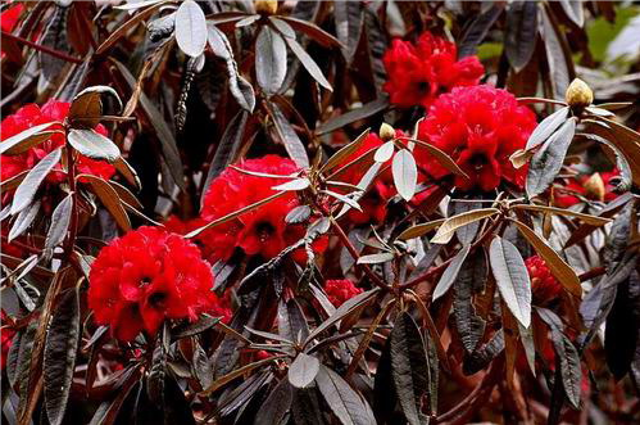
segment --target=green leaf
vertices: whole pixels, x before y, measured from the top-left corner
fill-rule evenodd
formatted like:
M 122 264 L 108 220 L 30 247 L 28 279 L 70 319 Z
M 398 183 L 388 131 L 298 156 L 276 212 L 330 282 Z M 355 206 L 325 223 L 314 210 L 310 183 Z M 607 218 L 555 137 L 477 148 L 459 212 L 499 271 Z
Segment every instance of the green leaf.
M 255 55 L 256 53 L 255 70 L 258 83 L 267 95 L 272 95 L 278 92 L 286 76 L 287 64 L 287 55 L 286 44 L 282 36 L 268 26 L 263 26 L 257 38 Z
M 490 246 L 490 264 L 500 293 L 507 306 L 517 320 L 526 328 L 530 327 L 531 319 L 531 284 L 525 263 L 517 248 L 510 242 L 497 236 L 492 242 Z
M 382 253 L 365 255 L 360 257 L 357 262 L 357 264 L 377 264 L 389 262 L 395 258 L 395 254 L 388 252 L 384 252 Z
M 402 198 L 406 201 L 410 201 L 413 197 L 415 193 L 417 184 L 417 166 L 412 153 L 406 149 L 402 149 L 394 156 L 392 164 L 392 171 L 395 187 Z
M 68 134 L 68 142 L 73 148 L 83 155 L 93 159 L 104 160 L 110 162 L 115 162 L 120 156 L 120 150 L 110 139 L 95 131 L 90 129 L 71 129 Z
M 364 5 L 360 2 L 339 1 L 334 3 L 334 13 L 337 37 L 344 46 L 343 53 L 349 64 L 353 60 L 362 34 L 364 18 Z
M 316 82 L 329 91 L 333 91 L 332 87 L 314 60 L 298 42 L 293 38 L 284 38 L 289 47 L 300 61 L 309 74 L 313 77 Z
M 454 283 L 454 291 L 453 312 L 457 329 L 464 347 L 469 354 L 474 351 L 484 334 L 486 322 L 476 312 L 472 297 L 475 287 L 483 285 L 486 278 L 485 254 L 483 250 L 476 250 L 464 263 Z
M 505 36 L 505 49 L 507 57 L 515 70 L 519 72 L 525 67 L 532 57 L 536 44 L 538 27 L 537 23 L 538 7 L 537 2 L 519 0 L 511 3 L 507 11 L 507 24 Z
M 263 403 L 259 413 L 255 417 L 254 425 L 279 425 L 283 424 L 288 411 L 290 410 L 293 399 L 293 390 L 287 379 L 280 382 L 271 393 L 267 399 Z
M 433 293 L 432 300 L 435 301 L 444 295 L 451 287 L 456 280 L 463 264 L 470 251 L 471 247 L 470 245 L 466 245 L 459 251 L 445 270 L 437 284 Z
M 393 141 L 386 142 L 377 149 L 374 155 L 374 161 L 384 163 L 391 159 L 393 155 L 395 148 L 394 150 L 395 145 Z
M 0 143 L 0 155 L 17 155 L 25 152 L 42 142 L 49 139 L 56 131 L 44 131 L 48 128 L 59 123 L 51 122 L 32 127 L 18 134 L 8 138 L 1 142 Z
M 74 199 L 72 194 L 68 194 L 58 205 L 53 212 L 51 219 L 51 224 L 47 233 L 44 246 L 46 250 L 52 250 L 63 242 L 67 233 L 71 219 Z
M 125 232 L 131 230 L 131 223 L 118 193 L 108 182 L 96 176 L 84 174 L 79 176 L 84 180 L 88 181 L 92 190 L 112 216 L 120 228 Z
M 322 364 L 318 373 L 315 379 L 319 390 L 331 410 L 343 425 L 369 425 L 375 423 L 375 419 L 372 414 L 370 409 L 362 397 L 351 388 L 348 383 L 335 372 Z
M 178 46 L 186 55 L 193 57 L 198 57 L 203 53 L 207 42 L 207 26 L 204 13 L 199 5 L 194 0 L 186 0 L 180 4 L 175 17 L 175 35 Z
M 234 57 L 232 48 L 225 34 L 213 25 L 209 23 L 207 37 L 209 45 L 216 56 L 224 60 L 226 63 L 229 80 L 229 89 L 232 94 L 240 106 L 248 112 L 252 112 L 255 106 L 255 94 L 252 86 L 239 74 L 237 64 Z
M 289 368 L 288 373 L 288 379 L 291 385 L 297 388 L 305 388 L 312 384 L 318 373 L 320 366 L 320 362 L 316 357 L 310 356 L 304 353 L 299 353 Z
M 18 237 L 26 231 L 33 222 L 37 216 L 40 210 L 41 202 L 37 200 L 31 204 L 26 208 L 19 212 L 9 232 L 8 239 L 9 244 L 13 240 Z
M 292 298 L 285 302 L 282 298 L 278 305 L 278 312 L 277 316 L 278 330 L 279 334 L 291 341 L 300 342 L 305 341 L 309 334 L 309 330 L 305 316 L 298 302 L 293 298 Z
M 304 145 L 293 128 L 289 121 L 285 116 L 277 104 L 271 103 L 269 107 L 269 111 L 278 134 L 288 154 L 294 161 L 299 168 L 309 168 L 309 160 L 307 152 Z
M 409 313 L 403 312 L 397 317 L 390 338 L 392 375 L 395 389 L 398 395 L 399 404 L 409 425 L 422 425 L 427 420 L 422 412 L 422 397 L 429 391 L 428 380 L 429 371 L 423 338 L 417 325 Z
M 547 117 L 539 123 L 531 134 L 527 142 L 525 150 L 530 150 L 535 148 L 543 143 L 567 120 L 570 111 L 568 107 L 563 107 Z
M 112 87 L 99 85 L 86 88 L 79 93 L 74 97 L 69 110 L 68 120 L 72 128 L 82 128 L 93 129 L 99 122 L 103 114 L 102 94 L 107 94 L 116 100 L 119 110 L 122 110 L 122 102 L 116 91 Z
M 202 194 L 201 203 L 213 179 L 219 175 L 230 163 L 234 161 L 242 142 L 249 114 L 245 111 L 241 110 L 230 121 L 217 147 L 212 161 L 208 171 Z
M 41 184 L 53 168 L 57 165 L 61 158 L 61 148 L 57 148 L 49 153 L 32 168 L 18 187 L 14 195 L 11 207 L 11 214 L 13 215 L 28 207 L 33 202 L 35 195 Z
M 531 161 L 526 181 L 526 187 L 527 195 L 531 198 L 544 192 L 553 181 L 562 167 L 568 149 L 575 134 L 577 120 L 574 118 L 570 118 L 550 137 L 534 155 Z
M 78 294 L 75 290 L 71 290 L 52 313 L 52 317 L 47 331 L 44 352 L 43 369 L 45 404 L 46 411 L 51 425 L 61 425 L 64 416 L 72 383 L 80 334 L 80 310 Z

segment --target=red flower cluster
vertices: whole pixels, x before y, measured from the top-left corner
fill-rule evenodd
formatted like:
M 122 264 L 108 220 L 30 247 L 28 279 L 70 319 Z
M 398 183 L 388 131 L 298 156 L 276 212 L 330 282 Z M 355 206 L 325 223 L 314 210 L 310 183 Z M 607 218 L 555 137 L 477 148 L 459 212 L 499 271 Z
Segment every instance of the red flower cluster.
M 338 280 L 327 280 L 325 284 L 325 291 L 330 302 L 336 307 L 340 307 L 345 302 L 351 298 L 363 292 L 362 289 L 355 286 L 354 282 L 348 279 L 342 279 Z
M 595 173 L 590 176 L 584 175 L 568 179 L 567 184 L 563 187 L 554 191 L 554 202 L 558 207 L 567 208 L 579 203 L 585 198 L 592 201 L 609 202 L 615 199 L 619 195 L 614 192 L 616 185 L 611 181 L 620 176 L 619 170 L 615 169 L 610 172 Z
M 15 113 L 5 118 L 0 125 L 0 140 L 5 140 L 35 126 L 47 123 L 56 122 L 62 123 L 68 115 L 70 103 L 51 100 L 41 107 L 31 103 L 21 108 Z M 31 169 L 43 158 L 53 150 L 64 145 L 65 141 L 63 133 L 55 133 L 47 140 L 18 155 L 2 155 L 0 159 L 2 163 L 1 180 L 5 181 L 24 171 Z M 95 175 L 106 180 L 110 179 L 115 172 L 115 168 L 109 163 L 88 158 L 83 156 L 79 156 L 77 166 L 79 173 Z M 66 178 L 58 164 L 56 168 L 57 172 L 52 173 L 46 178 L 49 183 L 58 183 Z M 98 124 L 96 131 L 106 136 L 108 132 L 104 126 Z M 46 130 L 62 130 L 61 125 L 54 125 Z
M 11 347 L 13 342 L 13 338 L 15 334 L 15 330 L 10 327 L 6 327 L 6 321 L 7 315 L 4 310 L 0 310 L 0 323 L 3 329 L 0 331 L 1 337 L 0 369 L 4 370 L 8 356 L 8 353 Z
M 420 36 L 415 44 L 398 39 L 394 40 L 390 49 L 384 54 L 383 61 L 389 77 L 383 88 L 390 94 L 391 103 L 403 107 L 408 107 L 419 105 L 428 108 L 441 93 L 448 92 L 455 87 L 477 85 L 484 72 L 484 68 L 476 56 L 469 56 L 457 61 L 457 50 L 455 44 L 426 32 Z
M 549 268 L 543 259 L 538 256 L 533 256 L 525 260 L 525 264 L 527 268 L 530 277 L 534 302 L 541 305 L 545 305 L 559 297 L 562 291 L 562 287 L 560 283 L 552 274 Z
M 213 313 L 220 302 L 212 289 L 214 280 L 209 264 L 202 260 L 198 248 L 178 235 L 154 227 L 141 227 L 112 242 L 99 253 L 91 268 L 88 298 L 90 307 L 95 313 L 95 319 L 98 324 L 111 326 L 112 335 L 123 341 L 131 341 L 143 330 L 153 336 L 166 318 L 195 320 L 202 313 Z
M 287 225 L 285 218 L 292 209 L 300 205 L 297 195 L 292 191 L 272 201 L 239 216 L 235 219 L 206 231 L 202 236 L 202 240 L 210 251 L 210 261 L 225 260 L 229 259 L 236 248 L 240 248 L 249 256 L 259 255 L 266 259 L 273 258 L 285 248 L 301 239 L 305 234 L 305 227 L 301 225 Z M 201 216 L 208 223 L 275 194 L 273 187 L 291 180 L 284 178 L 273 178 L 248 174 L 238 170 L 282 176 L 288 176 L 299 170 L 293 161 L 276 155 L 268 155 L 261 158 L 244 160 L 237 164 L 236 168 L 227 167 L 211 184 L 205 198 Z M 325 237 L 314 242 L 314 250 L 321 252 L 326 249 L 327 241 Z M 306 254 L 303 248 L 292 254 L 297 261 L 305 261 Z
M 486 85 L 456 88 L 449 94 L 441 95 L 431 108 L 427 117 L 420 123 L 418 136 L 420 140 L 430 143 L 450 155 L 470 178 L 456 177 L 455 185 L 463 190 L 469 190 L 477 186 L 485 191 L 493 190 L 500 184 L 501 180 L 505 180 L 519 187 L 523 186 L 526 173 L 526 167 L 515 169 L 509 160 L 512 153 L 524 147 L 530 134 L 536 126 L 535 114 L 525 106 L 519 106 L 515 97 L 506 91 Z M 416 153 L 419 163 L 430 177 L 438 179 L 450 173 L 424 150 L 417 146 Z

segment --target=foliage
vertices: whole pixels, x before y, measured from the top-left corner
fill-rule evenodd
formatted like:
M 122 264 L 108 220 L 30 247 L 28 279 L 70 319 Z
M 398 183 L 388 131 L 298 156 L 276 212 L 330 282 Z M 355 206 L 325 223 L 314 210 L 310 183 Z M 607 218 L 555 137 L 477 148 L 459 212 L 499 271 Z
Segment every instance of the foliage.
M 329 424 L 462 423 L 485 421 L 501 423 L 636 423 L 640 418 L 640 282 L 638 266 L 638 189 L 640 182 L 639 54 L 623 47 L 637 46 L 638 6 L 608 2 L 533 1 L 491 2 L 240 2 L 151 0 L 140 2 L 2 2 L 2 123 L 0 127 L 2 252 L 2 413 L 5 423 Z

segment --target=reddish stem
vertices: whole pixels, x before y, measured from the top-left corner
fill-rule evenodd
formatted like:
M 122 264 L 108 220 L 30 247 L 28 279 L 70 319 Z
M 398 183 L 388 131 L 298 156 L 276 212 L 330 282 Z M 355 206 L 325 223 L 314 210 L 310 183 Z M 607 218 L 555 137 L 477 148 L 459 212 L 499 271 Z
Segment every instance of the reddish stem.
M 1 31 L 1 35 L 6 39 L 12 40 L 22 44 L 24 44 L 37 50 L 50 55 L 66 61 L 72 63 L 79 64 L 83 63 L 83 60 L 69 55 L 65 53 L 42 45 L 31 41 L 27 39 L 17 36 L 5 31 Z

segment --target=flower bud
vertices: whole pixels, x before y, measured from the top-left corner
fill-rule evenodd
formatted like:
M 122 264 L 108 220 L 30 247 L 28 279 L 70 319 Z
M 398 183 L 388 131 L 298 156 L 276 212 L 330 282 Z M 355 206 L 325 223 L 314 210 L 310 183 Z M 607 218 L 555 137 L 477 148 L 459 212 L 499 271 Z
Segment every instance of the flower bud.
M 256 12 L 260 14 L 267 15 L 275 14 L 278 8 L 278 4 L 277 0 L 257 0 L 255 3 L 255 8 Z
M 379 133 L 380 138 L 384 141 L 389 141 L 395 138 L 395 129 L 390 125 L 386 123 L 383 123 L 380 128 Z
M 593 92 L 589 86 L 585 82 L 580 79 L 576 78 L 572 82 L 568 88 L 565 95 L 565 99 L 569 106 L 573 108 L 583 108 L 588 106 L 592 104 L 594 99 Z
M 606 192 L 605 184 L 600 174 L 595 172 L 583 185 L 586 191 L 587 198 L 600 201 L 604 201 Z

